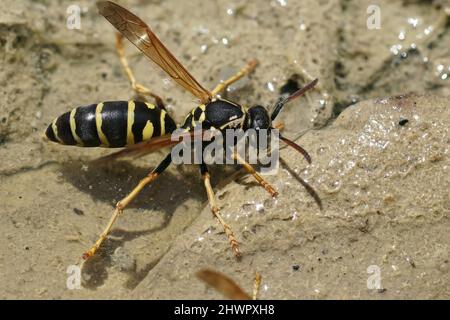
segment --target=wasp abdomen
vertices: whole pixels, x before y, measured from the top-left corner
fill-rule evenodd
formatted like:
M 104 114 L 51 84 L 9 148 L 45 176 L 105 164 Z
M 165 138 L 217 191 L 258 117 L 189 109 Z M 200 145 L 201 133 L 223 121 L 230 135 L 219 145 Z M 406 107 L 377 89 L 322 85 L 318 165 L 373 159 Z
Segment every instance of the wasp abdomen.
M 130 145 L 172 132 L 176 129 L 176 125 L 172 118 L 163 110 L 149 103 L 133 101 L 111 101 L 85 106 L 78 107 L 56 118 L 48 127 L 46 131 L 46 137 L 52 141 L 67 145 L 76 145 L 86 147 L 108 147 L 112 148 Z

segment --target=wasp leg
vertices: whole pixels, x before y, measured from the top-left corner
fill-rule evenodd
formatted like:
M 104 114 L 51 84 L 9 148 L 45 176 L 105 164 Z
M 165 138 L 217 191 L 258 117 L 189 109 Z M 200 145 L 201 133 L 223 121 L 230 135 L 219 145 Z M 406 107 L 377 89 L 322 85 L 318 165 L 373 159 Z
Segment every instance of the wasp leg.
M 170 153 L 154 170 L 143 179 L 139 183 L 128 195 L 117 203 L 114 212 L 109 221 L 106 227 L 92 247 L 87 251 L 83 255 L 83 259 L 87 259 L 93 256 L 107 237 L 113 225 L 117 219 L 129 203 L 136 198 L 136 197 L 145 186 L 155 180 L 170 164 L 172 160 Z
M 210 207 L 213 214 L 217 219 L 224 229 L 236 258 L 240 258 L 241 254 L 238 247 L 238 243 L 232 230 L 228 224 L 224 220 L 221 215 L 218 207 L 216 202 L 214 192 L 211 186 L 210 179 L 210 175 L 207 168 L 206 164 L 200 164 L 200 169 L 204 182 L 207 194 Z
M 281 131 L 283 131 L 285 127 L 283 122 L 282 122 L 275 124 L 273 127 L 278 130 Z
M 138 95 L 149 96 L 153 97 L 158 107 L 165 110 L 165 106 L 162 99 L 157 95 L 152 92 L 146 87 L 136 82 L 134 75 L 128 63 L 123 45 L 123 37 L 120 33 L 116 33 L 116 49 L 118 53 L 120 61 L 129 80 L 133 89 Z
M 236 153 L 233 153 L 233 158 L 239 162 L 244 168 L 247 172 L 253 175 L 253 176 L 262 187 L 268 192 L 269 192 L 272 197 L 274 197 L 278 196 L 278 192 L 260 175 L 255 171 L 253 167 Z
M 255 275 L 253 291 L 253 300 L 257 300 L 261 283 L 261 276 L 256 270 Z
M 257 59 L 253 59 L 248 62 L 246 66 L 233 76 L 226 80 L 218 84 L 212 91 L 212 95 L 215 96 L 231 84 L 237 81 L 254 70 L 258 63 Z

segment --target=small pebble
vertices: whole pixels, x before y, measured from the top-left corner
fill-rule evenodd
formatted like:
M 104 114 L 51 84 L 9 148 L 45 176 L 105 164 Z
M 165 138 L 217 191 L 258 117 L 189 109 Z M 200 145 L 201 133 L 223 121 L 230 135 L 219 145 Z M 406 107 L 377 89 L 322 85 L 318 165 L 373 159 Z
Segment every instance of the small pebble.
M 401 126 L 407 125 L 406 124 L 410 121 L 407 119 L 403 118 L 399 120 L 398 124 Z
M 74 213 L 78 215 L 84 215 L 84 214 L 83 210 L 77 208 L 73 208 Z

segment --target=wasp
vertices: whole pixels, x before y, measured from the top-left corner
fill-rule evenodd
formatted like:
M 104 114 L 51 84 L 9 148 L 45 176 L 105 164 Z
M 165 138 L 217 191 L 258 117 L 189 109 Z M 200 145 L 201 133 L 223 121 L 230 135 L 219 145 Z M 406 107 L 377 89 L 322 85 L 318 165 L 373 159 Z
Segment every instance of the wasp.
M 170 76 L 176 83 L 199 99 L 200 104 L 191 111 L 179 127 L 190 133 L 199 125 L 207 129 L 216 129 L 222 131 L 229 129 L 249 130 L 275 129 L 272 123 L 287 102 L 303 94 L 317 84 L 316 79 L 289 96 L 279 100 L 270 114 L 262 105 L 246 107 L 219 97 L 219 93 L 231 84 L 249 73 L 255 68 L 257 61 L 253 59 L 235 75 L 219 84 L 211 91 L 206 90 L 185 68 L 163 44 L 147 25 L 138 17 L 126 9 L 112 2 L 106 1 L 97 3 L 98 11 L 119 31 L 116 41 L 116 46 L 121 62 L 133 88 L 138 94 L 154 97 L 155 104 L 138 101 L 111 101 L 78 107 L 57 117 L 48 127 L 45 134 L 48 139 L 59 144 L 86 147 L 125 148 L 104 158 L 109 159 L 125 155 L 150 153 L 156 150 L 176 144 L 170 136 L 178 127 L 167 111 L 161 98 L 142 85 L 137 83 L 125 57 L 122 38 L 126 38 Z M 92 247 L 83 254 L 84 259 L 93 256 L 104 242 L 118 217 L 147 184 L 152 183 L 173 162 L 170 152 L 129 194 L 118 202 L 108 224 Z M 240 256 L 238 241 L 229 225 L 224 221 L 216 202 L 207 165 L 203 162 L 199 165 L 211 211 L 223 228 L 236 257 Z M 271 196 L 277 196 L 275 189 L 244 159 L 235 153 L 232 157 L 244 167 Z M 311 158 L 304 149 L 292 141 L 280 135 L 280 139 L 303 155 L 310 164 Z

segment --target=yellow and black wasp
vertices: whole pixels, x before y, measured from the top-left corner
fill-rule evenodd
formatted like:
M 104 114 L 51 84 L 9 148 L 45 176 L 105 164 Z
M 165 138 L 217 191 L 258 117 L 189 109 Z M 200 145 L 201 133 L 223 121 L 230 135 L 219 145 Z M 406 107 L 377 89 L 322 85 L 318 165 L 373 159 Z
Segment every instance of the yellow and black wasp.
M 112 101 L 78 107 L 56 118 L 47 128 L 46 136 L 49 140 L 66 145 L 89 147 L 126 148 L 105 158 L 110 158 L 137 153 L 142 154 L 180 143 L 171 139 L 171 133 L 177 129 L 177 125 L 166 111 L 162 99 L 145 87 L 137 83 L 125 58 L 121 36 L 125 37 L 168 74 L 173 80 L 200 100 L 200 104 L 189 113 L 180 128 L 190 134 L 199 123 L 204 129 L 217 129 L 221 131 L 232 128 L 245 131 L 249 129 L 274 129 L 272 122 L 277 116 L 285 104 L 294 98 L 302 95 L 317 84 L 317 79 L 288 97 L 278 101 L 270 115 L 264 107 L 258 105 L 248 108 L 216 96 L 229 85 L 252 71 L 256 65 L 256 60 L 252 60 L 234 76 L 222 82 L 211 91 L 206 90 L 180 63 L 141 19 L 126 9 L 112 2 L 106 1 L 97 4 L 100 13 L 119 31 L 116 44 L 121 62 L 134 90 L 142 95 L 152 96 L 157 104 L 137 101 Z M 115 210 L 107 226 L 93 246 L 82 255 L 85 259 L 93 256 L 106 238 L 117 218 L 144 187 L 156 179 L 172 162 L 170 152 L 128 195 L 117 203 Z M 238 243 L 232 230 L 223 219 L 216 203 L 206 163 L 201 163 L 200 168 L 212 213 L 223 227 L 236 256 L 240 255 Z M 247 161 L 235 153 L 232 157 L 240 164 L 273 196 L 277 195 L 275 189 L 258 174 Z M 303 154 L 307 161 L 312 162 L 306 151 L 295 143 L 280 135 L 280 139 Z M 314 198 L 318 199 L 317 194 L 312 192 Z M 312 188 L 307 186 L 311 194 Z

